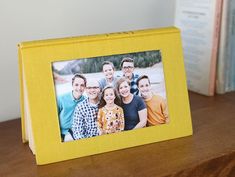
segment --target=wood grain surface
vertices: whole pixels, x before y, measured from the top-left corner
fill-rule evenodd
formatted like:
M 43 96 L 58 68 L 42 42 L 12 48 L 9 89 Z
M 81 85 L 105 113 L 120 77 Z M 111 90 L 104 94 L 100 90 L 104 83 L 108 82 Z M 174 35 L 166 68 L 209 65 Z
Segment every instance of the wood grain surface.
M 230 93 L 223 95 L 217 95 L 213 97 L 208 97 L 189 92 L 194 134 L 192 136 L 156 143 L 95 155 L 42 166 L 37 166 L 34 158 L 27 144 L 23 144 L 21 140 L 21 132 L 20 119 L 0 123 L 0 177 L 79 177 L 110 177 L 181 177 L 235 177 L 235 92 Z

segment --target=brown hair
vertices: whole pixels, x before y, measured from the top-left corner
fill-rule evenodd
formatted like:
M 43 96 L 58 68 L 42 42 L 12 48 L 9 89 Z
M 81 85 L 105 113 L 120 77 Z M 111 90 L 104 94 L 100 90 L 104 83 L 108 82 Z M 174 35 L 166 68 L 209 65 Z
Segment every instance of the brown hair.
M 139 77 L 136 82 L 138 87 L 139 85 L 140 80 L 145 79 L 147 79 L 150 85 L 150 80 L 148 76 L 147 75 L 143 75 Z
M 127 79 L 125 77 L 121 77 L 116 83 L 116 89 L 119 93 L 119 88 L 122 83 L 126 81 L 127 82 L 129 86 L 131 86 L 131 82 Z
M 104 65 L 111 65 L 111 66 L 113 69 L 114 71 L 115 68 L 113 63 L 109 61 L 104 61 L 102 64 L 102 69 Z
M 134 60 L 132 58 L 128 57 L 124 57 L 121 62 L 120 66 L 122 67 L 124 62 L 129 62 L 134 63 Z
M 115 96 L 114 103 L 119 106 L 121 106 L 121 100 L 118 94 L 117 93 L 116 89 L 112 86 L 107 86 L 102 90 L 101 97 L 100 101 L 98 105 L 98 108 L 101 108 L 105 106 L 106 104 L 105 99 L 104 101 L 104 96 L 105 90 L 109 89 L 113 89 Z
M 87 82 L 87 81 L 85 77 L 81 74 L 75 74 L 72 79 L 72 86 L 74 82 L 74 81 L 76 78 L 80 78 L 84 80 L 85 87 Z

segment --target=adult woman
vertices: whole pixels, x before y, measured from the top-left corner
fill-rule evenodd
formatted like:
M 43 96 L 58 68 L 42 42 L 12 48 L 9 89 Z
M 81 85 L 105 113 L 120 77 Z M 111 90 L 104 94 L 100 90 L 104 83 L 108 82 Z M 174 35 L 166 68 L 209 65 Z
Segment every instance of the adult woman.
M 147 118 L 147 111 L 146 106 L 143 100 L 137 95 L 133 95 L 130 91 L 131 87 L 130 86 L 130 82 L 128 79 L 124 78 L 120 78 L 117 82 L 117 90 L 119 93 L 121 97 L 122 101 L 122 107 L 124 112 L 125 126 L 124 130 L 129 130 L 139 128 L 146 126 Z

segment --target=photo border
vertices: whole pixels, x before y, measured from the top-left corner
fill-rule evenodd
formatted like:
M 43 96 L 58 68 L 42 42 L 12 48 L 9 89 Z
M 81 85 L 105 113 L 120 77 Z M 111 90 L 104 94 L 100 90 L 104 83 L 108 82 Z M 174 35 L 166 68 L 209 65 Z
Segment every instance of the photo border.
M 56 76 L 67 81 L 60 83 L 61 82 L 56 83 L 56 79 L 54 76 L 54 85 L 56 92 L 57 103 L 58 111 L 58 119 L 61 119 L 58 104 L 58 100 L 66 94 L 71 93 L 72 89 L 72 78 L 77 74 L 84 76 L 88 80 L 95 76 L 98 73 L 102 73 L 98 80 L 98 82 L 105 77 L 102 70 L 103 66 L 103 62 L 110 62 L 114 65 L 114 59 L 110 60 L 109 58 L 115 57 L 115 62 L 119 61 L 118 66 L 112 65 L 114 66 L 114 77 L 118 80 L 123 77 L 122 75 L 123 73 L 122 68 L 119 68 L 123 58 L 129 58 L 133 59 L 134 63 L 134 69 L 133 73 L 139 77 L 146 75 L 148 75 L 151 86 L 151 91 L 156 95 L 160 96 L 166 103 L 167 117 L 164 123 L 160 123 L 153 125 L 148 125 L 147 121 L 145 126 L 140 128 L 146 128 L 152 126 L 157 126 L 169 123 L 168 106 L 167 102 L 165 84 L 165 80 L 164 76 L 162 63 L 161 50 L 151 50 L 147 51 L 142 51 L 138 52 L 121 54 L 113 55 L 107 55 L 99 57 L 85 58 L 67 60 L 63 61 L 59 61 L 59 65 L 63 65 L 59 69 L 55 69 L 56 67 L 57 61 L 52 63 L 52 68 L 53 74 L 57 70 Z M 99 59 L 103 61 L 99 63 L 100 67 L 98 71 L 96 67 L 96 71 L 90 72 L 82 72 L 78 70 L 72 72 L 71 70 L 74 64 L 70 65 L 69 62 L 73 62 L 80 60 L 88 60 L 86 59 L 93 60 L 96 64 Z M 164 80 L 158 83 L 155 82 L 155 84 L 161 84 L 161 86 L 164 90 L 162 93 L 158 92 L 156 88 L 154 89 L 153 83 L 150 82 L 155 79 L 152 79 L 159 74 L 157 71 L 159 68 L 150 68 L 157 64 L 161 64 L 160 69 L 161 76 Z M 137 63 L 139 54 L 142 57 L 146 58 L 147 55 L 151 55 L 149 56 L 155 55 L 155 63 L 151 63 L 151 66 L 144 67 Z M 72 128 L 69 134 L 69 139 L 64 138 L 66 137 L 62 137 L 61 142 L 75 141 L 76 139 L 71 140 L 73 134 L 72 134 Z M 141 72 L 145 72 L 149 69 L 152 71 L 151 76 L 147 74 L 140 74 Z M 58 89 L 58 88 L 63 86 L 67 87 L 68 84 L 71 87 L 65 89 L 65 92 L 62 88 Z M 138 95 L 144 102 L 144 98 L 140 94 L 141 92 L 139 91 Z M 87 98 L 86 89 L 84 89 L 83 94 Z M 65 66 L 67 71 L 62 71 L 62 75 L 60 69 L 62 70 Z M 71 78 L 62 78 L 68 76 L 69 74 Z M 100 88 L 100 97 L 102 92 L 102 88 Z M 105 134 L 99 134 L 98 137 Z M 139 68 L 143 71 L 138 71 Z M 91 75 L 86 77 L 86 74 Z M 84 66 L 84 65 L 78 67 L 80 68 Z M 112 86 L 115 90 L 117 89 L 113 86 Z M 122 98 L 118 95 L 120 100 Z M 117 131 L 112 133 L 118 133 Z M 60 109 L 63 110 L 62 106 Z M 59 124 L 61 130 L 61 123 L 60 125 Z M 123 131 L 128 131 L 124 129 Z M 62 135 L 62 132 L 59 133 Z M 87 63 L 85 66 L 86 67 Z M 117 105 L 120 106 L 122 105 Z

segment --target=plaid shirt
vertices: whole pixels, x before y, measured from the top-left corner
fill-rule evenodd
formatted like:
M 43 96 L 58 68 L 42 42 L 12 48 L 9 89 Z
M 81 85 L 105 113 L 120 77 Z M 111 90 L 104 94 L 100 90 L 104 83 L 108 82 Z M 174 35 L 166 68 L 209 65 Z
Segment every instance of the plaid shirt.
M 138 95 L 139 93 L 139 91 L 137 85 L 137 80 L 139 77 L 139 75 L 138 74 L 134 74 L 132 75 L 131 84 L 131 88 L 130 92 L 133 94 Z
M 75 139 L 87 138 L 99 135 L 97 123 L 98 105 L 91 105 L 89 101 L 89 99 L 85 99 L 85 100 L 76 106 L 73 117 L 72 129 L 73 135 Z

